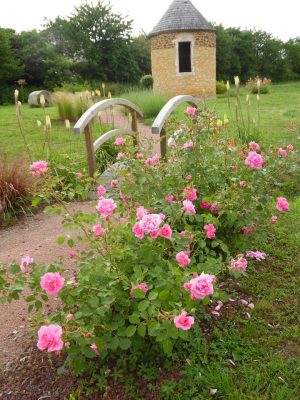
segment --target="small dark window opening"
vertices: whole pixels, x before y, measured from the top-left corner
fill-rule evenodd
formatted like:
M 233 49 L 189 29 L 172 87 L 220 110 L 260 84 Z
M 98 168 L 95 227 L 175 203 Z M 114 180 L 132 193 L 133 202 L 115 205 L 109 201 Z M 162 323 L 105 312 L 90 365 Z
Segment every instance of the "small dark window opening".
M 180 73 L 187 72 L 192 72 L 191 65 L 191 42 L 180 42 L 178 43 L 179 61 L 179 71 Z

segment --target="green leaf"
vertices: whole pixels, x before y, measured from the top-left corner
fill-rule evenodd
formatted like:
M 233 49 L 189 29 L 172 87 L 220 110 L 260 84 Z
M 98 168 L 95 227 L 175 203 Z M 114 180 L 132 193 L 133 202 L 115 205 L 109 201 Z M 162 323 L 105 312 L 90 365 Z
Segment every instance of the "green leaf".
M 35 197 L 32 201 L 32 205 L 33 207 L 37 207 L 41 201 L 41 198 L 37 197 Z
M 91 359 L 96 357 L 96 355 L 94 351 L 94 350 L 89 347 L 86 347 L 84 350 L 84 354 L 87 358 Z
M 114 337 L 111 341 L 110 344 L 110 348 L 114 351 L 118 348 L 120 343 L 119 344 L 119 339 L 118 337 Z
M 145 311 L 148 307 L 149 306 L 149 302 L 146 300 L 144 300 L 138 304 L 138 310 L 141 312 Z
M 65 240 L 65 237 L 64 236 L 59 236 L 56 240 L 56 242 L 59 246 L 60 245 L 64 244 Z
M 20 272 L 20 266 L 15 264 L 11 265 L 10 269 L 10 273 L 14 275 Z
M 31 296 L 26 297 L 25 301 L 26 299 L 26 302 L 30 302 L 35 301 L 35 296 L 33 295 L 29 295 Z
M 155 300 L 158 296 L 158 292 L 154 291 L 151 291 L 148 297 L 150 301 Z
M 67 243 L 70 248 L 73 248 L 74 247 L 74 243 L 73 239 L 69 239 Z
M 119 341 L 119 345 L 122 350 L 127 350 L 131 345 L 131 340 L 127 338 L 120 338 Z
M 164 289 L 160 292 L 159 293 L 159 299 L 162 300 L 166 300 L 169 296 L 169 291 L 168 289 Z
M 130 323 L 133 324 L 138 324 L 139 322 L 139 316 L 137 314 L 133 314 L 128 317 L 130 318 L 128 318 Z
M 143 290 L 142 290 L 138 288 L 137 288 L 135 289 L 134 290 L 134 297 L 138 299 L 144 299 L 146 295 Z
M 99 305 L 99 298 L 97 297 L 92 297 L 88 302 L 89 305 L 93 308 L 97 308 Z
M 139 325 L 137 329 L 137 333 L 140 335 L 138 336 L 145 337 L 146 333 L 146 327 L 143 325 Z
M 163 342 L 163 350 L 165 354 L 170 355 L 172 353 L 173 345 L 172 341 L 169 339 L 168 339 Z
M 131 325 L 127 327 L 126 330 L 126 335 L 127 337 L 131 337 L 135 334 L 136 330 L 136 326 L 132 325 Z
M 154 320 L 153 320 L 148 323 L 148 334 L 151 336 L 155 336 L 159 333 L 160 327 L 160 325 L 158 321 Z

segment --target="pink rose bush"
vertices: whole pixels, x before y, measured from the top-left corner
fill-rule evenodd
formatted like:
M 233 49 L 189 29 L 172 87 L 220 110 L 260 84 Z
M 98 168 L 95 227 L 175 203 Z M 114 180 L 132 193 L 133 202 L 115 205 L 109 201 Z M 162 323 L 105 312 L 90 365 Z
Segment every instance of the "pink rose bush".
M 183 204 L 184 213 L 187 215 L 191 215 L 196 214 L 196 212 L 194 204 L 189 200 L 185 200 L 181 203 Z
M 191 299 L 194 300 L 199 299 L 203 299 L 208 296 L 213 295 L 214 291 L 213 283 L 217 280 L 216 279 L 214 275 L 211 275 L 203 273 L 200 275 L 198 275 L 188 282 L 185 283 L 183 287 L 186 291 L 190 292 Z
M 212 239 L 216 237 L 216 233 L 215 235 L 216 229 L 213 224 L 208 224 L 204 226 L 205 231 L 206 229 L 206 234 L 207 238 Z
M 99 224 L 97 224 L 93 226 L 92 230 L 95 236 L 98 237 L 103 236 L 105 233 L 105 229 Z
M 30 256 L 26 256 L 21 258 L 20 269 L 22 273 L 24 273 L 28 271 L 29 270 L 29 266 L 34 260 Z
M 236 272 L 245 272 L 247 269 L 248 264 L 246 258 L 245 259 L 243 255 L 241 255 L 236 258 L 237 259 L 232 259 L 230 263 L 230 269 L 231 269 Z
M 255 151 L 251 151 L 248 155 L 248 156 L 245 160 L 245 164 L 249 166 L 254 169 L 261 169 L 265 161 L 263 157 Z
M 126 139 L 124 138 L 117 138 L 114 143 L 116 147 L 117 146 L 120 146 L 125 145 L 126 141 Z
M 96 207 L 97 210 L 100 214 L 103 219 L 110 217 L 113 213 L 117 206 L 113 199 L 109 199 L 103 198 L 104 199 L 100 199 L 97 206 Z
M 189 265 L 191 261 L 189 257 L 186 253 L 186 252 L 181 251 L 176 255 L 176 259 L 178 263 L 179 267 L 185 267 Z
M 289 204 L 286 198 L 282 197 L 278 197 L 276 203 L 276 207 L 278 211 L 283 212 L 289 211 Z

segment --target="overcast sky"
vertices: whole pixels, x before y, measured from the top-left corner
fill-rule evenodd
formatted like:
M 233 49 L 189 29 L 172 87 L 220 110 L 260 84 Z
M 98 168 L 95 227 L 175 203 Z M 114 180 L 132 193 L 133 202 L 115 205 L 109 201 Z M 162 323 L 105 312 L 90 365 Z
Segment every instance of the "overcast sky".
M 208 21 L 212 22 L 221 23 L 226 27 L 255 28 L 266 31 L 285 41 L 292 37 L 300 36 L 300 0 L 287 0 L 283 1 L 275 0 L 192 0 L 193 3 Z M 57 16 L 69 16 L 74 10 L 74 6 L 79 5 L 82 0 L 1 0 L 0 7 L 0 27 L 12 28 L 19 32 L 23 30 L 40 29 L 44 18 L 53 19 Z M 134 33 L 138 33 L 142 29 L 148 34 L 173 0 L 110 0 L 114 10 L 134 20 Z

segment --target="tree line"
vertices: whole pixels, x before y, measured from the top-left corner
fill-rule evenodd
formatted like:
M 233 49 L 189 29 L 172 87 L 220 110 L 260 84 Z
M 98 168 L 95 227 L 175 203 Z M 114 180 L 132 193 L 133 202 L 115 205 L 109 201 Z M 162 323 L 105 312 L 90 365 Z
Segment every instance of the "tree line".
M 117 82 L 136 85 L 142 75 L 151 73 L 150 44 L 146 34 L 142 33 L 134 38 L 132 34 L 132 21 L 113 11 L 110 4 L 99 0 L 97 4 L 82 3 L 69 18 L 57 17 L 54 21 L 46 20 L 43 31 L 34 30 L 17 33 L 11 29 L 0 28 L 0 102 L 10 101 L 12 87 L 15 87 L 20 79 L 31 88 L 53 89 L 67 83 L 81 83 L 88 82 L 91 86 L 104 82 Z M 217 79 L 225 81 L 238 74 L 243 82 L 257 75 L 270 77 L 275 82 L 300 79 L 300 37 L 284 42 L 263 31 L 243 30 L 236 28 L 225 28 L 221 25 L 217 25 Z

